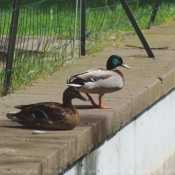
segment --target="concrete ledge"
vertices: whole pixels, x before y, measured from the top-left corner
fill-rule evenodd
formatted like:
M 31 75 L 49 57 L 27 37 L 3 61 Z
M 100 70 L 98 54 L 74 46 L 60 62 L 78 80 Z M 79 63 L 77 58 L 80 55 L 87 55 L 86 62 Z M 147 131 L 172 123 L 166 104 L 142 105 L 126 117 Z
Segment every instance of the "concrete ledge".
M 33 134 L 33 130 L 27 129 L 17 123 L 9 121 L 5 116 L 6 112 L 13 110 L 13 105 L 33 103 L 43 101 L 57 101 L 61 102 L 63 90 L 66 88 L 65 81 L 71 75 L 91 68 L 104 67 L 108 56 L 116 52 L 115 48 L 104 52 L 94 54 L 86 57 L 77 62 L 72 66 L 65 66 L 46 82 L 41 82 L 32 87 L 27 87 L 26 89 L 22 89 L 9 96 L 0 99 L 0 175 L 11 174 L 31 174 L 50 174 L 56 175 L 84 155 L 89 153 L 94 148 L 107 138 L 107 137 L 121 129 L 136 117 L 140 113 L 166 94 L 175 87 L 175 62 L 174 58 L 170 58 L 166 59 L 159 57 L 155 59 L 150 59 L 145 56 L 145 52 L 141 50 L 141 56 L 137 57 L 130 56 L 134 53 L 139 51 L 131 49 L 131 53 L 128 55 L 128 49 L 117 51 L 117 53 L 123 57 L 125 62 L 132 67 L 131 71 L 120 69 L 124 74 L 126 81 L 126 85 L 121 91 L 114 93 L 105 95 L 103 99 L 104 104 L 111 106 L 113 110 L 102 110 L 94 108 L 89 104 L 75 100 L 74 104 L 79 111 L 81 116 L 80 124 L 73 131 L 47 131 L 42 134 Z M 48 171 L 46 170 L 52 170 L 52 172 Z
M 47 131 L 44 134 L 32 135 L 33 130 L 29 130 L 22 127 L 14 122 L 12 122 L 5 118 L 5 113 L 1 114 L 1 120 L 0 124 L 1 130 L 0 135 L 1 143 L 0 141 L 1 165 L 1 174 L 5 174 L 13 170 L 17 172 L 21 170 L 25 170 L 24 173 L 15 173 L 18 174 L 41 174 L 46 174 L 46 170 L 56 170 L 54 172 L 60 172 L 73 163 L 85 154 L 89 153 L 89 151 L 110 135 L 114 133 L 133 119 L 135 116 L 154 103 L 168 92 L 175 87 L 175 69 L 171 68 L 175 66 L 175 62 L 173 59 L 168 62 L 164 60 L 156 60 L 146 59 L 142 60 L 136 59 L 132 60 L 126 59 L 125 61 L 134 68 L 128 73 L 125 69 L 126 84 L 125 88 L 120 92 L 105 95 L 104 100 L 104 104 L 107 103 L 112 106 L 113 110 L 103 110 L 91 108 L 91 105 L 87 106 L 86 104 L 80 105 L 76 105 L 80 112 L 81 118 L 80 124 L 72 131 Z M 20 92 L 4 98 L 4 105 L 9 106 L 11 110 L 14 98 L 19 98 Z M 158 68 L 163 73 L 159 73 L 156 68 L 149 69 L 149 77 L 143 76 L 147 71 L 147 67 L 153 63 L 153 62 L 159 64 Z M 141 62 L 145 66 L 140 67 L 137 63 Z M 137 72 L 143 69 L 142 75 Z M 26 101 L 24 99 L 25 103 L 30 103 L 30 100 Z M 21 95 L 21 96 L 25 99 L 25 95 Z M 139 74 L 139 77 L 134 76 Z M 80 102 L 76 101 L 77 104 Z M 54 174 L 58 173 L 51 173 Z

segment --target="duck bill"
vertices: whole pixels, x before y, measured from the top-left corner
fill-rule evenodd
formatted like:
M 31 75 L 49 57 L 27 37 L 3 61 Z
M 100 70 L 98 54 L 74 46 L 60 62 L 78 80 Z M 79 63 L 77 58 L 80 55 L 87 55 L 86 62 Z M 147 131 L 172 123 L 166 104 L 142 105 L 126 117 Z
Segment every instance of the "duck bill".
M 88 99 L 81 95 L 80 91 L 79 93 L 79 99 L 83 100 L 84 101 L 90 101 Z
M 131 69 L 131 67 L 130 67 L 124 63 L 123 62 L 121 66 L 128 69 Z

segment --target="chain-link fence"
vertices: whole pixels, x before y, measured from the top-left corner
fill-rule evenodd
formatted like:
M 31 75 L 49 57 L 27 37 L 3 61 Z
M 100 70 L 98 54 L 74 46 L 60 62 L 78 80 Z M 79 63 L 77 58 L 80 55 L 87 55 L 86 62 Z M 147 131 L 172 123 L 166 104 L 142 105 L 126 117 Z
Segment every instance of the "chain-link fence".
M 5 94 L 13 91 L 13 90 L 23 86 L 29 85 L 36 79 L 45 77 L 57 70 L 63 64 L 65 60 L 79 57 L 80 53 L 81 37 L 80 31 L 81 11 L 81 0 L 0 0 L 0 65 L 0 93 Z M 105 0 L 101 1 L 95 0 L 88 0 L 86 3 L 86 22 L 86 52 L 90 53 L 108 45 L 110 43 L 116 45 L 123 36 L 123 38 L 129 34 L 134 32 L 133 27 L 130 22 L 121 5 L 119 0 Z M 136 20 L 141 28 L 148 28 L 149 23 L 152 12 L 158 7 L 154 7 L 155 2 L 160 1 L 158 13 L 155 22 L 158 24 L 174 18 L 175 12 L 175 0 L 126 0 Z M 9 84 L 11 85 L 9 89 Z

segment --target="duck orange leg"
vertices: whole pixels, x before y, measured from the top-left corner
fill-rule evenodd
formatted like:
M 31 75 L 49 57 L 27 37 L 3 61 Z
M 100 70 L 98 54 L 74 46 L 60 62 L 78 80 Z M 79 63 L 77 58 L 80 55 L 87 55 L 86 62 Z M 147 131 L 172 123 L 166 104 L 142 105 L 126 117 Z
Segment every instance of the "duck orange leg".
M 100 106 L 96 104 L 91 96 L 87 93 L 86 94 L 90 101 L 92 105 L 96 106 L 94 107 L 98 107 Z
M 103 97 L 99 96 L 99 107 L 103 109 L 111 109 L 111 107 L 107 106 L 103 106 L 102 103 L 102 98 Z
M 103 109 L 111 109 L 111 107 L 107 106 L 103 106 L 102 103 L 102 98 L 103 97 L 99 96 L 99 105 L 96 104 L 91 96 L 87 93 L 86 94 L 90 101 L 93 106 Z

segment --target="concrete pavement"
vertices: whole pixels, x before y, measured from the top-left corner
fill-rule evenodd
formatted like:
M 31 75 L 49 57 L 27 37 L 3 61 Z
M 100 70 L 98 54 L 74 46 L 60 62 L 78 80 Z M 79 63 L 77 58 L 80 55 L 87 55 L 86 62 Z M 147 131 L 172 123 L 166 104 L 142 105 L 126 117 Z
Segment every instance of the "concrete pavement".
M 47 80 L 19 90 L 8 96 L 0 98 L 0 174 L 56 174 L 78 159 L 83 155 L 87 153 L 102 141 L 132 120 L 133 118 L 168 92 L 175 87 L 175 20 L 166 24 L 158 26 L 148 30 L 143 31 L 145 37 L 153 52 L 156 57 L 155 59 L 148 58 L 146 51 L 144 50 L 137 36 L 129 37 L 117 47 L 108 48 L 104 50 L 84 57 L 78 60 L 73 64 L 63 67 Z M 46 131 L 45 133 L 35 134 L 33 130 L 27 129 L 19 124 L 11 121 L 6 118 L 6 112 L 17 110 L 12 106 L 23 104 L 27 104 L 45 101 L 55 101 L 62 102 L 62 94 L 66 87 L 66 81 L 69 76 L 93 68 L 105 67 L 107 58 L 113 54 L 117 54 L 121 56 L 126 64 L 133 68 L 129 70 L 123 68 L 119 68 L 124 74 L 126 85 L 121 91 L 105 95 L 103 99 L 103 103 L 112 107 L 111 110 L 94 109 L 90 102 L 84 102 L 76 99 L 73 102 L 80 113 L 81 119 L 79 124 L 73 131 Z M 93 98 L 97 100 L 96 95 Z M 51 172 L 50 170 L 56 170 Z

